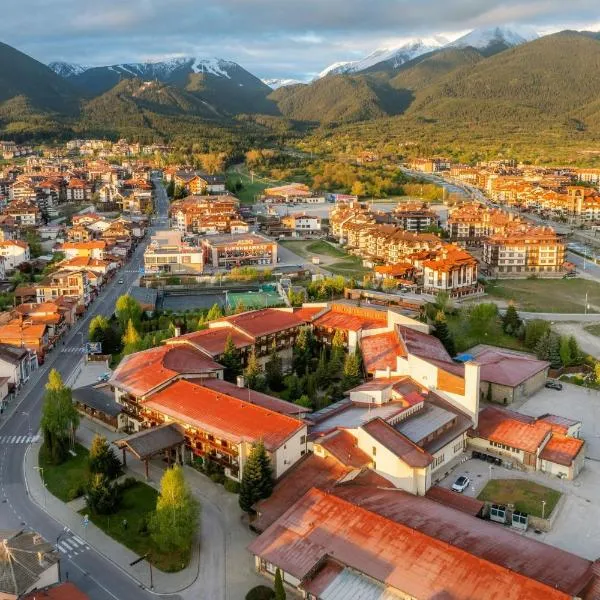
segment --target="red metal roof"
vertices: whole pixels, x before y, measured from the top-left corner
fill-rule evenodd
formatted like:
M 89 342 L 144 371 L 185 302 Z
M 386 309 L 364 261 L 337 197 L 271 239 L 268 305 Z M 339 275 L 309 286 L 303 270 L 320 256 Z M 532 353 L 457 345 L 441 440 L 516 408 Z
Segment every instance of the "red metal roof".
M 201 374 L 222 370 L 223 367 L 209 358 L 200 351 L 190 346 L 178 345 L 169 345 L 150 349 L 129 355 L 123 359 L 111 377 L 110 383 L 119 389 L 128 392 L 135 396 L 143 396 L 149 392 L 180 374 Z
M 425 468 L 433 461 L 433 457 L 423 449 L 418 446 L 387 423 L 382 418 L 376 418 L 361 427 L 363 430 L 389 450 L 402 459 L 405 463 L 414 468 Z
M 360 343 L 364 366 L 368 373 L 373 373 L 377 370 L 385 370 L 389 367 L 393 372 L 397 367 L 397 357 L 406 357 L 406 351 L 395 332 L 389 332 L 361 338 Z
M 327 307 L 310 307 L 306 307 L 298 308 L 294 309 L 293 313 L 296 317 L 300 319 L 306 323 L 312 322 L 315 316 L 319 313 L 327 309 Z
M 294 434 L 305 426 L 302 421 L 247 402 L 204 386 L 184 380 L 179 380 L 151 396 L 144 404 L 149 408 L 179 421 L 215 434 L 226 439 L 239 443 L 243 441 L 252 443 L 262 440 L 267 450 L 274 451 Z
M 518 354 L 493 348 L 487 348 L 475 356 L 475 361 L 481 365 L 481 381 L 490 382 L 511 387 L 516 387 L 526 380 L 543 370 L 549 368 L 550 363 L 538 360 L 522 354 Z
M 415 598 L 451 598 L 455 600 L 480 600 L 484 590 L 486 600 L 566 600 L 582 589 L 592 578 L 590 562 L 562 553 L 572 559 L 556 566 L 563 576 L 557 582 L 558 589 L 482 558 L 476 556 L 461 548 L 384 517 L 334 495 L 313 488 L 248 547 L 251 552 L 272 563 L 293 576 L 303 580 L 324 558 L 333 557 L 338 562 L 352 568 Z M 529 559 L 551 571 L 555 565 L 546 565 L 541 557 L 531 555 Z M 515 541 L 510 553 L 519 558 L 518 549 L 520 537 L 513 534 Z M 451 512 L 472 522 L 475 530 L 481 525 L 473 519 L 456 511 Z M 424 498 L 412 497 L 420 502 L 429 502 Z M 561 591 L 568 587 L 577 589 Z M 555 572 L 549 576 L 555 580 Z
M 239 349 L 251 346 L 254 342 L 253 338 L 238 331 L 230 327 L 216 327 L 187 334 L 167 340 L 165 344 L 178 344 L 187 342 L 200 348 L 208 354 L 212 356 L 218 356 L 223 353 L 225 348 L 228 337 L 231 336 L 234 345 Z
M 338 329 L 350 331 L 358 331 L 364 329 L 368 329 L 385 327 L 387 322 L 386 317 L 379 320 L 330 310 L 330 311 L 319 317 L 313 322 L 315 327 L 320 327 L 334 329 Z
M 477 516 L 485 505 L 485 503 L 474 498 L 453 491 L 449 489 L 438 486 L 433 486 L 426 492 L 425 496 L 430 499 L 452 508 L 473 516 Z
M 550 426 L 546 423 L 538 422 L 533 418 L 499 407 L 488 406 L 479 413 L 478 425 L 475 435 L 484 439 L 500 443 L 531 453 L 535 453 L 551 430 Z
M 540 454 L 541 459 L 565 466 L 570 467 L 578 455 L 582 450 L 584 446 L 584 441 L 580 439 L 566 436 L 553 432 L 552 436 L 545 446 Z
M 243 387 L 241 387 L 221 379 L 212 378 L 203 380 L 202 385 L 240 399 L 273 411 L 290 416 L 301 416 L 312 411 L 309 409 L 287 401 Z
M 222 319 L 230 323 L 241 331 L 255 338 L 297 327 L 304 325 L 304 321 L 292 312 L 270 308 L 266 308 L 260 310 L 250 311 Z
M 343 464 L 349 467 L 359 468 L 371 465 L 372 461 L 371 457 L 358 447 L 356 438 L 348 432 L 340 429 L 320 439 L 316 442 Z
M 541 422 L 547 423 L 552 427 L 553 432 L 558 433 L 566 434 L 569 428 L 576 425 L 580 424 L 580 421 L 575 420 L 568 418 L 550 414 L 545 414 L 540 416 L 537 420 Z
M 333 457 L 324 458 L 311 453 L 306 455 L 283 476 L 276 485 L 270 497 L 257 503 L 255 508 L 259 516 L 251 525 L 256 531 L 263 531 L 271 525 L 300 498 L 313 487 L 324 489 L 329 489 L 339 480 L 352 470 Z
M 89 600 L 89 596 L 84 593 L 71 582 L 67 582 L 41 590 L 36 590 L 25 596 L 23 596 L 23 600 Z
M 356 505 L 465 551 L 474 556 L 564 592 L 577 596 L 589 580 L 591 562 L 568 552 L 521 535 L 493 523 L 476 518 L 451 506 L 411 494 L 402 490 L 386 489 L 368 489 L 356 487 L 337 486 L 333 493 Z
M 427 334 L 404 326 L 398 325 L 397 329 L 406 348 L 408 353 L 427 359 L 429 358 L 452 363 L 451 357 L 445 349 L 440 340 L 432 335 Z

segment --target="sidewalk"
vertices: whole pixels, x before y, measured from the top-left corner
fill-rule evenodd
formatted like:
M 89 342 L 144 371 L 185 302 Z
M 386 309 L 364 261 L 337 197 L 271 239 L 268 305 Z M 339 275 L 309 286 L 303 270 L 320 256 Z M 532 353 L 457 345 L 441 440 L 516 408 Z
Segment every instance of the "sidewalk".
M 107 559 L 113 563 L 130 577 L 138 582 L 143 587 L 149 589 L 150 581 L 148 564 L 144 561 L 132 567 L 128 565 L 140 557 L 112 539 L 90 521 L 87 527 L 82 526 L 82 517 L 68 504 L 63 503 L 46 490 L 42 482 L 40 474 L 34 468 L 38 463 L 38 457 L 41 441 L 27 448 L 24 463 L 24 471 L 26 487 L 29 493 L 31 500 L 52 517 L 70 530 Z M 188 588 L 195 582 L 198 575 L 200 559 L 199 545 L 195 543 L 190 565 L 179 573 L 165 573 L 153 568 L 154 594 L 173 594 L 178 593 Z
M 179 573 L 171 574 L 154 569 L 154 592 L 158 594 L 172 594 L 177 593 L 187 600 L 239 600 L 255 585 L 264 584 L 265 580 L 255 572 L 253 558 L 246 549 L 255 537 L 242 519 L 243 514 L 238 504 L 238 496 L 229 492 L 192 467 L 184 466 L 185 478 L 195 498 L 199 501 L 201 510 L 199 540 L 189 566 Z M 66 526 L 83 539 L 82 517 L 72 508 L 46 492 L 44 500 L 44 489 L 39 472 L 32 468 L 37 465 L 40 443 L 30 446 L 26 454 L 24 468 L 26 483 L 33 501 L 59 522 Z M 133 567 L 127 566 L 138 556 L 108 536 L 90 522 L 87 528 L 85 541 L 106 558 L 115 564 L 144 587 L 149 587 L 149 568 L 145 561 Z M 77 440 L 88 448 L 95 434 L 100 433 L 110 442 L 123 437 L 123 433 L 115 433 L 90 420 L 83 418 L 77 433 Z M 158 489 L 166 465 L 161 459 L 149 462 L 149 480 L 147 484 Z M 124 476 L 133 476 L 144 482 L 144 465 L 129 455 Z M 77 502 L 70 504 L 78 507 Z

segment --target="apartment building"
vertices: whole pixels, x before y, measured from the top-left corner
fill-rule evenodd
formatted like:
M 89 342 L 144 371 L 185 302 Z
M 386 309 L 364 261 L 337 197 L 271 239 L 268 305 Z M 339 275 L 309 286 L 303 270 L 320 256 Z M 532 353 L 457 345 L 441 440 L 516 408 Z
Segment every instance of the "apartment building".
M 171 230 L 166 232 L 160 232 L 153 235 L 151 242 L 144 252 L 144 268 L 146 273 L 194 274 L 202 273 L 204 264 L 203 250 L 198 246 L 192 246 L 182 241 L 182 235 L 180 231 Z
M 77 300 L 80 306 L 85 307 L 90 303 L 91 297 L 91 286 L 88 274 L 85 270 L 78 271 L 58 270 L 50 275 L 44 280 L 35 285 L 37 303 L 43 303 L 47 301 L 54 300 L 62 296 L 75 299 Z
M 523 226 L 508 233 L 491 235 L 484 243 L 483 252 L 483 259 L 492 273 L 499 275 L 516 274 L 539 274 L 560 272 L 565 261 L 566 248 L 564 243 L 552 228 L 542 227 Z
M 204 263 L 216 269 L 230 269 L 235 267 L 252 266 L 275 266 L 277 262 L 277 243 L 272 241 L 265 237 L 257 234 L 233 234 L 231 235 L 215 235 L 206 237 L 202 241 L 202 249 L 204 257 Z
M 423 261 L 422 265 L 423 275 L 423 292 L 434 294 L 441 292 L 447 293 L 453 297 L 468 295 L 482 291 L 481 287 L 478 282 L 478 262 L 473 256 L 464 250 L 454 245 L 446 245 L 436 253 L 433 258 Z
M 0 241 L 0 255 L 3 259 L 2 263 L 5 270 L 11 271 L 18 267 L 21 264 L 30 260 L 30 253 L 29 246 L 26 242 L 15 240 Z
M 407 231 L 416 232 L 424 231 L 430 227 L 439 225 L 439 219 L 436 213 L 429 208 L 425 203 L 419 202 L 405 202 L 397 205 L 392 214 L 393 221 L 403 229 Z
M 169 211 L 173 228 L 185 233 L 206 234 L 231 233 L 244 233 L 248 232 L 248 226 L 241 218 L 239 214 L 239 201 L 231 196 L 190 196 L 184 199 L 172 202 Z
M 296 237 L 318 234 L 321 232 L 321 218 L 315 215 L 309 215 L 305 213 L 294 213 L 289 215 L 282 217 L 281 222 L 283 226 L 292 231 L 292 235 Z

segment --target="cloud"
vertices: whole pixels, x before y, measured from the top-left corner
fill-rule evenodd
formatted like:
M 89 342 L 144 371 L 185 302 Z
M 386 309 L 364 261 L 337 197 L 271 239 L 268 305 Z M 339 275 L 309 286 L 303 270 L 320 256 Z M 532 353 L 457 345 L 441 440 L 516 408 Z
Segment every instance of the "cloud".
M 106 64 L 144 60 L 180 55 L 216 56 L 236 61 L 260 76 L 304 78 L 318 72 L 332 62 L 355 59 L 396 40 L 444 33 L 447 37 L 472 28 L 509 23 L 527 24 L 543 31 L 583 27 L 598 20 L 598 0 L 407 0 L 168 0 L 43 0 L 2 0 L 3 40 L 45 62 L 60 60 L 90 64 Z

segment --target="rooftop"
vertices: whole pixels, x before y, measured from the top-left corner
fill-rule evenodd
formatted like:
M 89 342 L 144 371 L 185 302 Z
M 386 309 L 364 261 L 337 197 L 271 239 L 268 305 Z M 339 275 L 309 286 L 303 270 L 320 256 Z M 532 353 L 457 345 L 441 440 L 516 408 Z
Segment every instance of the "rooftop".
M 550 363 L 538 360 L 530 356 L 527 356 L 522 353 L 516 354 L 496 348 L 487 347 L 475 355 L 475 359 L 481 366 L 481 381 L 489 382 L 510 387 L 515 387 L 541 371 L 550 367 Z
M 559 434 L 554 433 L 546 444 L 540 454 L 541 459 L 565 466 L 570 467 L 584 447 L 585 442 L 580 439 Z
M 181 374 L 196 374 L 213 373 L 222 369 L 221 365 L 216 363 L 199 350 L 187 345 L 166 345 L 132 354 L 124 358 L 112 375 L 110 382 L 114 387 L 136 396 L 143 396 L 159 386 L 165 384 L 170 380 Z
M 255 338 L 297 327 L 304 325 L 304 321 L 292 312 L 271 308 L 266 308 L 258 310 L 250 311 L 224 318 L 218 321 L 225 321 L 244 333 Z
M 389 332 L 361 338 L 360 343 L 364 366 L 368 373 L 373 373 L 378 370 L 384 371 L 389 368 L 390 370 L 395 371 L 397 367 L 397 357 L 406 357 L 406 351 L 395 332 Z
M 451 509 L 444 519 L 437 518 L 444 508 L 437 503 L 420 497 L 413 496 L 414 505 L 407 516 L 416 522 L 412 526 L 374 512 L 365 503 L 382 498 L 370 488 L 348 487 L 350 501 L 313 488 L 309 491 L 248 547 L 251 552 L 276 565 L 286 572 L 302 580 L 309 576 L 315 567 L 328 556 L 334 557 L 337 562 L 415 598 L 451 598 L 455 600 L 475 600 L 485 590 L 487 600 L 505 600 L 509 598 L 535 600 L 564 600 L 579 593 L 593 578 L 590 562 L 480 521 Z M 497 552 L 486 559 L 460 547 L 460 536 L 467 536 L 476 547 L 481 529 L 487 525 L 502 536 L 509 535 L 511 542 L 506 554 Z M 457 537 L 450 542 L 435 537 L 432 533 L 446 534 L 436 529 L 441 525 Z M 455 527 L 455 518 L 468 519 L 469 527 L 466 531 Z M 511 567 L 499 568 L 493 559 L 505 559 Z M 431 520 L 433 532 L 422 532 L 421 528 L 428 529 Z M 419 510 L 417 503 L 427 505 L 427 510 Z M 384 495 L 384 510 L 391 500 Z M 411 495 L 393 491 L 406 497 Z M 526 552 L 531 547 L 535 552 Z
M 151 396 L 143 405 L 153 410 L 190 425 L 212 432 L 231 441 L 252 443 L 262 439 L 267 450 L 275 450 L 295 433 L 305 426 L 302 421 L 247 402 L 234 397 L 188 381 L 179 380 Z

